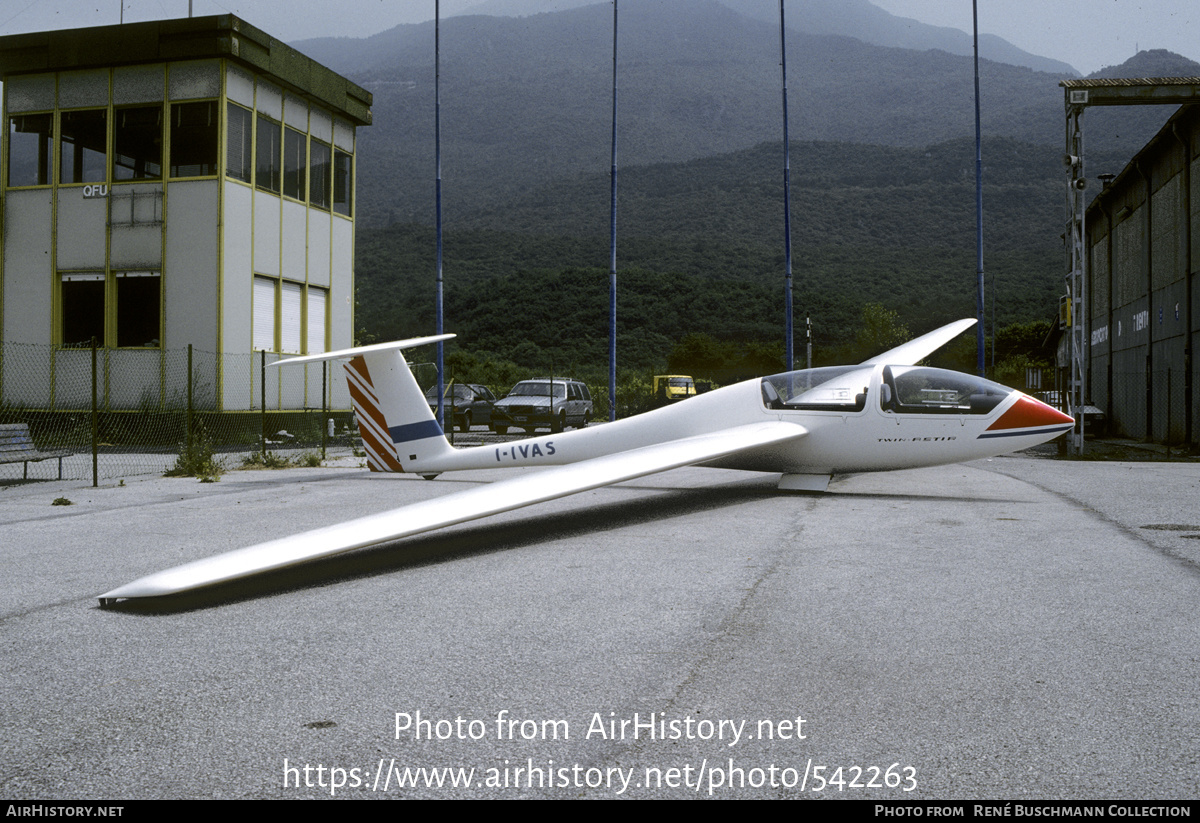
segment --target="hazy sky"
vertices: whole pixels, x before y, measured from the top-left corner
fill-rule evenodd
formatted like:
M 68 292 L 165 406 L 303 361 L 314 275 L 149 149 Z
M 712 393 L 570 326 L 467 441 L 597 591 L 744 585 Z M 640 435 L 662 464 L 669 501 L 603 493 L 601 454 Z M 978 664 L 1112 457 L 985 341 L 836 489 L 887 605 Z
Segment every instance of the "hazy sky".
M 1168 49 L 1200 63 L 1200 5 L 1193 0 L 978 0 L 980 32 L 999 35 L 1024 51 L 1066 62 L 1085 75 L 1106 66 L 1122 63 L 1141 49 Z M 957 28 L 969 33 L 972 29 L 972 3 L 968 0 L 871 0 L 874 4 L 898 16 L 913 18 L 926 23 Z
M 1084 74 L 1127 60 L 1137 49 L 1166 48 L 1200 62 L 1200 4 L 1193 0 L 978 0 L 981 31 L 1000 36 L 1026 51 L 1067 62 Z M 401 24 L 433 19 L 434 0 L 192 0 L 195 15 L 233 12 L 286 42 L 319 36 L 365 36 Z M 121 0 L 0 0 L 0 34 L 118 23 L 120 18 Z M 971 0 L 872 0 L 875 4 L 895 14 L 971 32 Z M 124 0 L 126 22 L 187 16 L 189 0 Z M 443 15 L 473 6 L 480 0 L 441 0 Z M 766 5 L 777 8 L 777 0 L 761 0 Z M 554 7 L 554 0 L 545 0 L 545 6 Z M 792 0 L 793 7 L 804 0 Z

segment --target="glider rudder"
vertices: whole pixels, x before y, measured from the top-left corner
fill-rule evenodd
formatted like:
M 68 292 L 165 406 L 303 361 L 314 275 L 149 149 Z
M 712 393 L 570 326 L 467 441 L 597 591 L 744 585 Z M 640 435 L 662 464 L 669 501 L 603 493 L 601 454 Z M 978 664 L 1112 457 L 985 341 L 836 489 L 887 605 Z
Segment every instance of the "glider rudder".
M 413 463 L 432 460 L 453 451 L 400 351 L 452 338 L 454 334 L 448 334 L 366 346 L 282 360 L 279 364 L 350 358 L 345 367 L 352 402 L 371 471 L 390 472 L 414 471 Z

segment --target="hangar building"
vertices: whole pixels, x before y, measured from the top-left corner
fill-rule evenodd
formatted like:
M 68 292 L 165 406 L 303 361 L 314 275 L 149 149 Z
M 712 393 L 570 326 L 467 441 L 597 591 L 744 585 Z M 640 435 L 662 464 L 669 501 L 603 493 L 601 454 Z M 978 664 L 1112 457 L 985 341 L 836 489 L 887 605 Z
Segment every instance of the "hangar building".
M 1105 413 L 1112 434 L 1174 444 L 1200 443 L 1200 389 L 1195 351 L 1200 338 L 1200 297 L 1196 285 L 1200 263 L 1200 246 L 1193 239 L 1200 229 L 1200 204 L 1193 194 L 1193 181 L 1200 173 L 1200 105 L 1184 105 L 1134 158 L 1094 199 L 1086 211 L 1086 303 L 1088 361 L 1086 381 L 1092 403 Z
M 277 370 L 268 370 L 268 386 L 258 385 L 258 353 L 315 353 L 353 344 L 355 129 L 371 123 L 371 94 L 233 15 L 204 17 L 0 37 L 0 79 L 3 83 L 3 166 L 0 172 L 0 337 L 5 347 L 0 403 L 44 410 L 86 406 L 82 387 L 59 376 L 76 372 L 68 361 L 90 357 L 91 340 L 104 349 L 104 407 L 122 409 L 182 390 L 166 366 L 167 354 L 188 348 L 212 353 L 210 409 L 236 411 L 263 406 L 282 409 L 321 406 L 321 374 L 281 383 Z M 43 375 L 16 374 L 21 346 L 49 352 Z

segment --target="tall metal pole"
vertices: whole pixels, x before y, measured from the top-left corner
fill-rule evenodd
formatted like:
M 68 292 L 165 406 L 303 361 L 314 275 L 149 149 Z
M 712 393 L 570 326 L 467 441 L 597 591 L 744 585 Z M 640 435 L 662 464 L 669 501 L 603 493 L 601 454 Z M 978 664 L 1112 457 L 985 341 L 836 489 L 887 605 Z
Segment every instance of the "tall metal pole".
M 443 335 L 443 240 L 442 217 L 442 181 L 440 151 L 440 0 L 435 0 L 435 152 L 436 174 L 436 289 L 435 301 L 436 321 L 436 335 Z M 436 345 L 437 394 L 437 410 L 436 417 L 440 426 L 444 424 L 443 396 L 444 392 L 444 344 L 440 340 Z
M 1070 377 L 1066 389 L 1067 411 L 1076 421 L 1075 430 L 1067 437 L 1071 454 L 1082 455 L 1085 447 L 1083 404 L 1086 398 L 1087 349 L 1085 289 L 1086 285 L 1085 222 L 1086 213 L 1084 198 L 1085 183 L 1083 117 L 1088 98 L 1086 90 L 1066 89 L 1066 152 L 1063 159 L 1066 170 L 1066 209 L 1068 217 L 1066 233 L 1067 276 L 1067 308 L 1066 329 L 1070 344 Z
M 974 69 L 976 164 L 976 242 L 977 264 L 977 373 L 982 377 L 985 373 L 985 305 L 984 288 L 982 170 L 979 63 L 977 0 L 972 0 L 974 37 Z
M 616 231 L 617 191 L 617 107 L 618 103 L 617 62 L 618 0 L 613 0 L 613 68 L 612 101 L 611 164 L 610 221 L 610 260 L 609 375 L 609 421 L 616 421 L 616 291 L 617 287 L 616 256 Z
M 780 0 L 780 27 L 784 161 L 784 223 L 785 245 L 785 338 L 786 368 L 789 372 L 794 368 L 792 272 L 792 254 L 790 214 L 790 152 L 788 122 L 785 15 L 784 0 Z

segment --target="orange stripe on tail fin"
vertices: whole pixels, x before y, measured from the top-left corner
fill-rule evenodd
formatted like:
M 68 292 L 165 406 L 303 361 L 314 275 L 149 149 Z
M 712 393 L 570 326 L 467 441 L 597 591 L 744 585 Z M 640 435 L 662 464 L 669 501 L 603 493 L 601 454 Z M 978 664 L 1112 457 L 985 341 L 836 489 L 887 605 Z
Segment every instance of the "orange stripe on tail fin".
M 454 452 L 401 352 L 405 349 L 443 341 L 455 335 L 448 334 L 363 346 L 291 358 L 271 364 L 277 366 L 292 363 L 305 363 L 352 357 L 346 365 L 348 386 L 370 468 L 375 471 L 410 472 L 433 476 L 445 469 L 446 461 Z
M 386 420 L 375 393 L 366 361 L 361 355 L 352 359 L 345 364 L 348 386 L 367 459 L 369 470 L 379 472 L 404 472 L 389 434 Z

